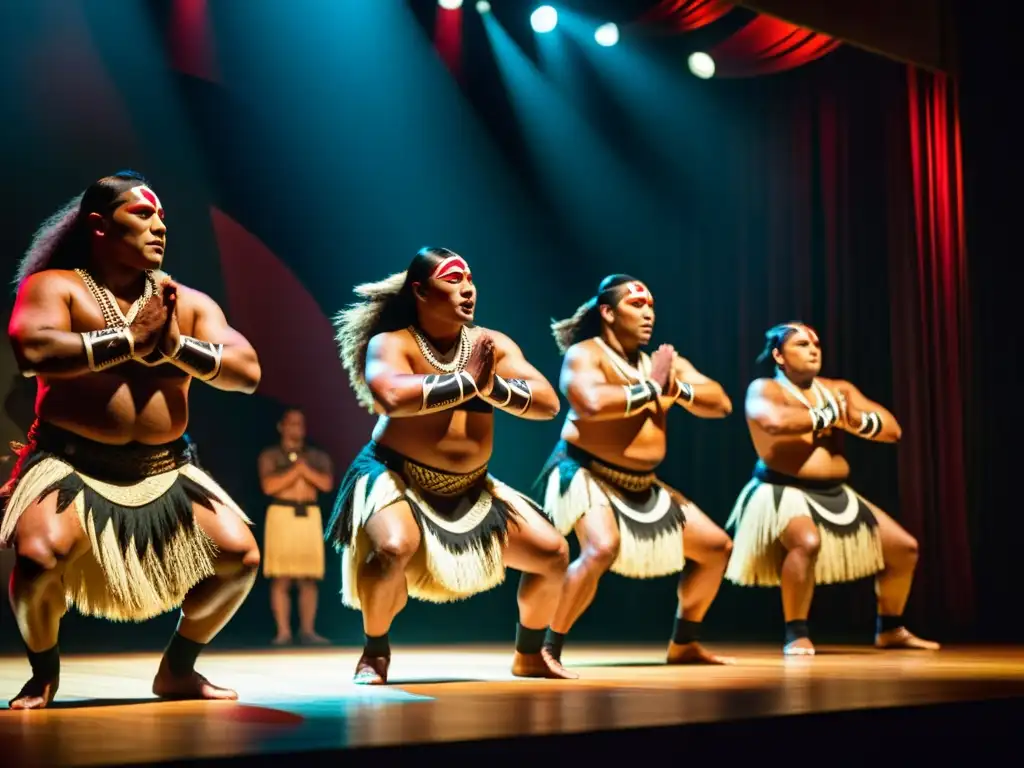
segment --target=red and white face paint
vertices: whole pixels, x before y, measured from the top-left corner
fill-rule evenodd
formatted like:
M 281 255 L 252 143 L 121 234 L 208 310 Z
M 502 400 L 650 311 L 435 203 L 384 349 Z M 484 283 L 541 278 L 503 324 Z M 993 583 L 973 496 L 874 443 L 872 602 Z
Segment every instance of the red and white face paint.
M 646 302 L 648 305 L 653 306 L 654 302 L 652 294 L 644 284 L 638 281 L 632 281 L 627 284 L 627 293 L 622 299 L 627 302 L 640 301 Z
M 459 283 L 464 276 L 471 280 L 471 272 L 466 261 L 461 256 L 449 256 L 439 263 L 431 275 L 431 277 L 441 280 L 452 280 Z
M 163 220 L 165 213 L 161 203 L 156 195 L 148 186 L 141 185 L 132 188 L 129 192 L 129 199 L 123 204 L 127 206 L 128 212 L 133 213 L 142 212 L 147 210 L 155 213 Z
M 793 329 L 797 334 L 804 333 L 812 344 L 820 348 L 820 340 L 818 335 L 814 329 L 805 325 L 790 325 L 789 327 Z

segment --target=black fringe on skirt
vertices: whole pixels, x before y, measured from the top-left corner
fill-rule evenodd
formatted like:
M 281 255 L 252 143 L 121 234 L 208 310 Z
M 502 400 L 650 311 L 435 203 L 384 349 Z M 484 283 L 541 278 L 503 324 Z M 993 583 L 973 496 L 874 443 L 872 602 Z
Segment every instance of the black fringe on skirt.
M 325 528 L 325 541 L 340 552 L 351 542 L 354 523 L 354 508 L 356 487 L 361 478 L 368 477 L 365 493 L 369 494 L 378 478 L 389 471 L 398 475 L 407 485 L 415 487 L 405 468 L 406 457 L 371 440 L 357 455 L 341 480 L 329 521 Z M 427 515 L 417 502 L 408 493 L 401 497 L 409 503 L 421 532 L 425 527 L 439 539 L 449 551 L 460 554 L 477 547 L 484 541 L 496 536 L 504 539 L 510 523 L 520 517 L 509 504 L 491 494 L 490 508 L 480 523 L 468 532 L 454 533 L 439 525 Z M 474 485 L 458 496 L 438 496 L 417 488 L 433 515 L 456 522 L 487 489 L 486 473 Z M 523 494 L 522 499 L 542 514 L 540 507 Z
M 170 488 L 157 499 L 138 507 L 122 506 L 102 496 L 84 482 L 77 471 L 107 483 L 129 486 L 148 477 L 196 463 L 193 457 L 193 445 L 186 437 L 162 446 L 134 444 L 116 446 L 95 442 L 43 422 L 37 422 L 29 433 L 29 443 L 23 448 L 8 488 L 12 494 L 19 479 L 36 464 L 48 458 L 56 459 L 70 465 L 75 471 L 44 489 L 34 501 L 39 502 L 53 493 L 57 494 L 57 513 L 62 514 L 70 507 L 79 493 L 83 493 L 84 511 L 93 518 L 96 535 L 101 537 L 108 525 L 112 525 L 122 555 L 133 545 L 140 559 L 151 545 L 157 557 L 162 559 L 166 546 L 180 530 L 191 531 L 196 525 L 192 504 L 197 503 L 213 512 L 215 503 L 223 502 L 217 496 L 186 476 L 179 474 Z
M 649 523 L 641 523 L 623 514 L 612 504 L 619 525 L 627 527 L 634 537 L 641 540 L 653 540 L 664 534 L 686 526 L 685 512 L 673 495 L 656 483 L 646 490 L 638 492 L 623 488 L 606 478 L 592 473 L 595 480 L 604 485 L 614 488 L 622 502 L 637 513 L 647 513 L 653 509 L 662 493 L 667 493 L 671 500 L 670 510 L 659 519 Z M 564 495 L 568 490 L 573 479 L 581 469 L 588 469 L 595 460 L 612 469 L 626 474 L 639 475 L 649 474 L 621 467 L 599 459 L 580 448 L 560 439 L 531 489 L 535 498 L 543 500 L 550 474 L 556 470 L 559 474 L 559 494 Z

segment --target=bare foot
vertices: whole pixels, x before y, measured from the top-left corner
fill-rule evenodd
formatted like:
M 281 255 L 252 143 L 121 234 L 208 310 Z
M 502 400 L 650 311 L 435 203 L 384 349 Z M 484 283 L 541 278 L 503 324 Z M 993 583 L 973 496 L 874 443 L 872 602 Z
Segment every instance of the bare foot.
M 697 664 L 720 665 L 730 665 L 735 664 L 735 659 L 715 655 L 709 652 L 696 642 L 681 645 L 670 641 L 666 664 Z
M 385 685 L 387 681 L 388 671 L 390 664 L 390 656 L 369 656 L 364 653 L 359 659 L 353 681 L 356 685 Z
M 300 634 L 300 642 L 305 645 L 329 645 L 331 641 L 321 636 L 314 632 L 310 632 L 308 633 L 304 632 Z
M 51 681 L 46 681 L 32 677 L 23 687 L 17 696 L 8 703 L 11 710 L 41 709 L 46 707 L 53 701 L 59 686 L 59 677 Z
M 876 635 L 875 644 L 877 648 L 886 649 L 938 650 L 942 647 L 936 642 L 924 640 L 916 636 L 904 627 L 901 627 Z
M 809 638 L 799 638 L 784 646 L 783 654 L 789 656 L 815 656 L 815 649 L 813 644 Z
M 204 676 L 193 670 L 189 675 L 180 677 L 173 675 L 165 662 L 162 662 L 154 681 L 152 689 L 153 694 L 162 699 L 175 700 L 238 700 L 238 694 L 233 690 L 217 686 L 209 682 Z
M 292 636 L 290 634 L 284 635 L 279 634 L 272 639 L 272 645 L 277 646 L 281 646 L 290 645 L 293 640 Z
M 578 679 L 579 675 L 566 669 L 559 660 L 551 653 L 550 649 L 545 647 L 539 653 L 531 654 L 515 653 L 512 666 L 512 672 L 514 676 L 525 677 L 555 679 Z

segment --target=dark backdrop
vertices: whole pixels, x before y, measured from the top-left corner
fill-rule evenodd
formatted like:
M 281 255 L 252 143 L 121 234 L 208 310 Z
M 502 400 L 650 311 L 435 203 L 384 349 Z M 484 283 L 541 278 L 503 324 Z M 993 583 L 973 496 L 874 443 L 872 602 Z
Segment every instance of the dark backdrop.
M 908 227 L 908 196 L 891 192 L 892 169 L 909 165 L 905 66 L 848 47 L 800 70 L 764 78 L 700 81 L 687 73 L 684 58 L 708 39 L 628 36 L 614 49 L 596 48 L 572 25 L 535 47 L 525 4 L 504 4 L 499 27 L 485 30 L 468 3 L 462 20 L 463 79 L 457 84 L 432 47 L 434 2 L 338 5 L 328 12 L 320 3 L 253 4 L 245 15 L 211 2 L 207 19 L 183 18 L 172 6 L 44 1 L 0 8 L 0 120 L 10 129 L 3 150 L 10 194 L 0 210 L 0 241 L 11 274 L 38 221 L 97 176 L 128 165 L 149 173 L 170 215 L 169 271 L 218 299 L 262 354 L 267 387 L 250 399 L 195 386 L 191 428 L 205 463 L 261 523 L 255 456 L 271 440 L 280 399 L 317 412 L 312 435 L 343 466 L 366 440 L 373 420 L 354 411 L 325 319 L 351 299 L 351 285 L 402 269 L 421 244 L 443 244 L 467 255 L 480 288 L 479 322 L 511 334 L 541 371 L 555 380 L 560 362 L 546 324 L 573 311 L 609 271 L 629 271 L 652 285 L 659 311 L 654 342 L 669 341 L 727 389 L 737 410 L 728 420 L 701 422 L 680 411 L 670 419 L 670 451 L 661 473 L 722 524 L 755 459 L 740 413 L 767 326 L 798 318 L 818 327 L 825 342 L 825 374 L 849 378 L 883 404 L 894 402 L 890 264 L 904 254 L 893 230 Z M 610 575 L 574 634 L 595 641 L 663 640 L 674 612 L 674 579 L 637 583 Z M 451 607 L 412 603 L 396 624 L 394 636 L 404 642 L 509 639 L 515 623 L 515 577 L 504 588 Z M 725 587 L 706 620 L 711 638 L 777 640 L 781 622 L 778 592 Z M 561 425 L 527 423 L 498 414 L 493 472 L 519 488 L 530 485 Z M 873 629 L 873 586 L 864 583 L 819 589 L 812 617 L 818 638 L 868 639 Z M 897 448 L 849 441 L 856 488 L 901 520 L 900 483 Z M 62 648 L 158 647 L 174 624 L 170 614 L 146 625 L 116 628 L 74 615 L 65 619 Z M 222 638 L 222 644 L 264 644 L 273 632 L 263 579 Z M 339 606 L 338 559 L 332 553 L 322 598 L 322 630 L 343 643 L 358 641 L 359 615 Z M 910 603 L 922 632 L 944 628 L 941 592 Z M 10 613 L 3 612 L 0 643 L 16 648 Z M 932 562 L 921 581 L 942 576 L 942 562 Z M 3 347 L 4 378 L 13 377 L 9 349 Z M 911 532 L 925 533 L 922 512 Z

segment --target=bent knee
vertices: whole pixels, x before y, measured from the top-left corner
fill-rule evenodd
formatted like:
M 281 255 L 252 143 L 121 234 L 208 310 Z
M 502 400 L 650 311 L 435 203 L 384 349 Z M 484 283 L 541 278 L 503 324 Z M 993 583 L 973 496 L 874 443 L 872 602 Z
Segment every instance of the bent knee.
M 819 534 L 815 531 L 809 531 L 805 532 L 801 532 L 800 535 L 793 537 L 789 543 L 789 550 L 798 552 L 810 558 L 817 558 L 820 552 L 821 546 L 821 539 Z
M 541 544 L 539 554 L 546 572 L 562 574 L 567 571 L 569 563 L 569 546 L 567 540 L 559 535 L 547 537 Z
M 374 548 L 375 555 L 386 563 L 405 566 L 411 560 L 418 547 L 418 541 L 408 536 L 401 534 L 395 534 L 387 537 L 378 543 Z
M 919 555 L 919 544 L 915 537 L 908 535 L 904 538 L 902 538 L 891 554 L 908 563 L 916 563 Z
M 585 557 L 601 567 L 608 568 L 615 560 L 618 555 L 620 547 L 620 541 L 618 537 L 610 538 L 599 539 L 589 542 L 585 548 Z
M 732 538 L 723 532 L 721 536 L 714 541 L 713 551 L 720 556 L 723 560 L 727 560 L 730 558 L 734 545 Z
M 258 569 L 261 562 L 261 554 L 258 547 L 255 545 L 243 553 L 241 559 L 241 565 L 247 569 Z
M 239 549 L 235 551 L 223 550 L 218 554 L 216 561 L 216 570 L 220 576 L 225 577 L 240 573 L 244 574 L 255 573 L 259 568 L 261 561 L 261 554 L 255 543 L 251 547 Z
M 16 551 L 19 566 L 23 569 L 38 571 L 47 571 L 56 568 L 60 559 L 57 552 L 47 538 L 38 535 L 28 536 L 18 536 Z

